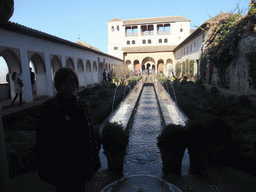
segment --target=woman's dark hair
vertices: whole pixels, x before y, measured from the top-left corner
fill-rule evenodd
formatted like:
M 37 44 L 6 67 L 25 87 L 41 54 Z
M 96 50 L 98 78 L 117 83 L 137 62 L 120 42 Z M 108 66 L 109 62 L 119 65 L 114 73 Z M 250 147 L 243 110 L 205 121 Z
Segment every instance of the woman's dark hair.
M 12 80 L 14 80 L 17 75 L 17 72 L 13 72 L 12 75 Z
M 66 79 L 70 76 L 73 77 L 69 80 L 72 81 L 74 83 L 76 83 L 76 89 L 78 89 L 79 85 L 79 81 L 78 77 L 76 73 L 73 69 L 69 68 L 60 68 L 60 70 L 59 68 L 55 74 L 54 81 L 54 85 L 57 91 L 59 91 L 59 86 L 63 83 L 64 83 L 69 79 Z

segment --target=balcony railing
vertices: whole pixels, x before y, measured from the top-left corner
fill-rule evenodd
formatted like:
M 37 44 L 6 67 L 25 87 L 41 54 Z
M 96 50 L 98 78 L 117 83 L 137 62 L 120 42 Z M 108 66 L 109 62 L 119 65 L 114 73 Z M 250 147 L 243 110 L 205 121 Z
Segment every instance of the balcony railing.
M 141 32 L 141 36 L 150 36 L 154 35 L 154 31 L 143 31 L 145 32 Z
M 170 35 L 170 31 L 158 31 L 157 34 L 160 35 Z
M 133 36 L 138 36 L 138 32 L 133 32 L 135 33 L 126 33 L 125 36 L 130 36 L 128 37 Z

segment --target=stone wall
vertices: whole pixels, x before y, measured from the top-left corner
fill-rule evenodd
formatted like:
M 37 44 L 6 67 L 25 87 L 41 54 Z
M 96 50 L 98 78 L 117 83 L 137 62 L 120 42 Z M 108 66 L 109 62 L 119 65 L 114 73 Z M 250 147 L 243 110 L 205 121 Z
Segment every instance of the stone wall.
M 248 80 L 250 79 L 248 71 L 249 69 L 249 63 L 246 58 L 246 54 L 250 52 L 256 45 L 256 36 L 248 36 L 240 41 L 238 45 L 237 56 L 237 57 L 233 59 L 233 61 L 229 67 L 227 69 L 227 77 L 229 78 L 230 82 L 229 86 L 231 90 L 234 90 L 245 94 L 249 93 L 253 91 L 253 87 L 249 88 L 249 84 Z M 212 79 L 212 84 L 216 85 L 217 87 L 218 81 L 217 69 L 214 66 L 213 70 Z

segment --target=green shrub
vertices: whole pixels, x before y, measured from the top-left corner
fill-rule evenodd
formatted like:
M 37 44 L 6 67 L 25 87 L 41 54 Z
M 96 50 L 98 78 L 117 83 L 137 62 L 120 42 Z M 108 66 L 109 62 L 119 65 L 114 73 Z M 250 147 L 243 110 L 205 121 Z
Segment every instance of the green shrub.
M 108 91 L 107 90 L 103 90 L 98 93 L 98 97 L 103 99 L 106 98 L 110 97 L 110 95 Z
M 242 107 L 244 107 L 250 104 L 251 102 L 251 101 L 246 95 L 242 95 L 240 96 L 239 96 L 237 100 L 239 106 L 240 105 Z
M 181 125 L 169 124 L 167 126 L 163 128 L 163 129 L 157 138 L 158 142 L 157 141 L 157 145 L 159 148 L 170 149 L 177 149 L 181 148 L 182 149 L 186 147 L 185 130 L 184 126 Z
M 116 88 L 116 84 L 115 83 L 111 83 L 109 86 L 109 88 Z
M 115 122 L 114 123 L 107 122 L 104 126 L 102 132 L 102 136 L 101 140 L 103 145 L 103 149 L 113 154 L 126 150 L 127 144 L 128 146 L 129 136 L 128 132 L 125 131 L 123 125 L 119 124 Z
M 211 87 L 210 92 L 210 93 L 214 95 L 218 93 L 219 91 L 215 86 Z

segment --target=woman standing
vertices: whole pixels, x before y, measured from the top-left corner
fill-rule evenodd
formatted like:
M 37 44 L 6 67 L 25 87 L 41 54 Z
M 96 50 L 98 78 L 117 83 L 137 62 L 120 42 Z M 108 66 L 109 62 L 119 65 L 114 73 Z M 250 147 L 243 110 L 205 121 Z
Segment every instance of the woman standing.
M 12 79 L 14 83 L 15 94 L 16 94 L 11 104 L 12 105 L 13 105 L 19 94 L 19 98 L 20 100 L 19 105 L 22 106 L 22 96 L 23 90 L 20 83 L 22 83 L 22 81 L 20 77 L 20 76 L 17 75 L 17 72 L 13 72 L 12 75 Z
M 88 103 L 74 94 L 74 93 L 79 87 L 78 75 L 71 68 L 61 68 L 55 73 L 54 83 L 57 93 L 54 97 L 49 99 L 42 104 L 40 111 L 40 119 L 37 127 L 36 138 L 36 155 L 38 170 L 39 168 L 38 174 L 44 181 L 55 185 L 58 192 L 68 191 L 77 192 L 81 192 L 85 190 L 86 181 L 90 181 L 92 178 L 92 174 L 98 170 L 101 166 L 99 155 L 100 146 L 97 141 L 91 117 L 90 117 L 88 109 Z

